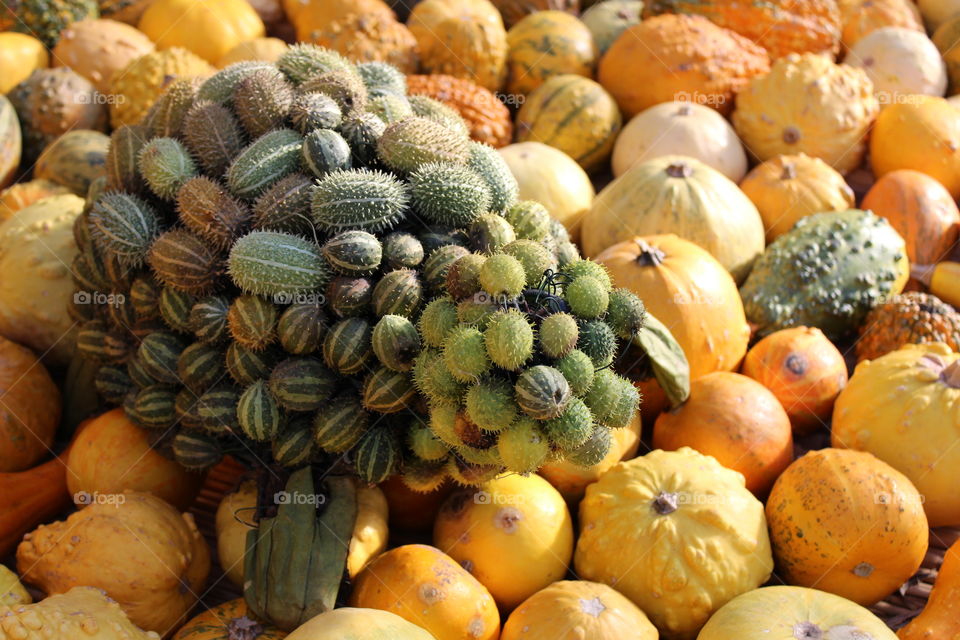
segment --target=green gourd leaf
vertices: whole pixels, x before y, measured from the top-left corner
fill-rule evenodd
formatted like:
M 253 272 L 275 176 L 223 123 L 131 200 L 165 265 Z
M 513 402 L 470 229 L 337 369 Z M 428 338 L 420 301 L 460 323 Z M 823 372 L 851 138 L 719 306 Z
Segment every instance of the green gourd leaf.
M 690 396 L 690 373 L 689 364 L 682 349 L 667 327 L 648 312 L 644 326 L 633 339 L 633 344 L 645 352 L 648 358 L 656 380 L 664 391 L 672 406 L 678 406 Z

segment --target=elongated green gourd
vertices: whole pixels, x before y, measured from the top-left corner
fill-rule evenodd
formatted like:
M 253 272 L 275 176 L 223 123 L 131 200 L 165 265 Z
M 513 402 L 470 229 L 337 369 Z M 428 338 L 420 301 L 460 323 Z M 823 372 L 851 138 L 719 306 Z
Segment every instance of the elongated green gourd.
M 228 186 L 233 194 L 242 199 L 252 200 L 282 178 L 296 171 L 300 163 L 303 137 L 293 129 L 277 129 L 262 135 L 240 152 L 228 169 L 226 175 Z
M 230 275 L 236 285 L 245 291 L 262 295 L 293 297 L 298 294 L 316 292 L 322 289 L 329 277 L 329 269 L 315 244 L 293 235 L 267 231 L 254 231 L 239 239 L 231 249 L 228 265 Z

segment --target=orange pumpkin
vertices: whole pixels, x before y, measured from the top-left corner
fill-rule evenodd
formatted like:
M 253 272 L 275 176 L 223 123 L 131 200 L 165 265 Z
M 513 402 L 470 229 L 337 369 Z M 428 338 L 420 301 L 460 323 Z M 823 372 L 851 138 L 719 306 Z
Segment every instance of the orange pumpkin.
M 789 418 L 777 398 L 758 382 L 737 373 L 714 372 L 691 382 L 690 396 L 684 404 L 660 415 L 656 421 L 653 434 L 653 448 L 673 451 L 685 447 L 690 447 L 706 455 L 714 456 L 722 465 L 744 474 L 747 489 L 759 496 L 765 495 L 778 477 L 793 459 L 793 442 Z
M 0 472 L 13 472 L 28 469 L 48 454 L 60 419 L 60 392 L 44 366 L 29 349 L 0 336 L 0 431 Z
M 861 206 L 887 219 L 906 241 L 908 255 L 911 263 L 930 264 L 943 260 L 956 245 L 960 231 L 960 211 L 947 189 L 934 179 L 920 172 L 911 170 L 897 170 L 883 176 L 873 185 L 864 198 Z
M 869 453 L 830 448 L 810 452 L 792 464 L 777 480 L 767 501 L 766 512 L 778 573 L 791 584 L 818 589 L 839 595 L 866 607 L 886 597 L 913 575 L 922 563 L 928 547 L 928 522 L 924 513 L 922 497 L 907 477 Z
M 71 503 L 66 481 L 66 467 L 61 457 L 55 458 L 30 470 L 13 473 L 0 472 L 0 486 L 4 487 L 0 495 L 0 556 L 6 556 L 13 552 L 25 534 L 33 529 L 39 524 L 48 521 L 68 507 Z
M 955 640 L 960 637 L 960 539 L 947 550 L 936 581 L 923 611 L 907 625 L 899 630 L 897 634 L 900 640 Z
M 846 385 L 849 377 L 843 355 L 818 328 L 796 327 L 775 332 L 765 337 L 752 347 L 745 358 L 742 372 L 760 383 L 774 394 L 786 410 L 795 433 L 805 434 L 828 424 L 836 398 Z
M 599 62 L 598 80 L 614 97 L 627 118 L 655 104 L 677 100 L 686 100 L 709 106 L 726 115 L 733 109 L 734 96 L 752 77 L 769 72 L 770 62 L 767 52 L 760 46 L 699 16 L 667 15 L 646 20 L 627 29 L 614 43 Z
M 379 485 L 387 501 L 389 518 L 389 526 L 391 530 L 395 529 L 406 531 L 426 532 L 432 530 L 435 518 L 447 496 L 454 490 L 453 483 L 445 482 L 438 488 L 433 491 L 423 493 L 414 491 L 406 486 L 398 474 L 390 477 Z
M 147 432 L 132 423 L 120 407 L 91 420 L 77 438 L 72 448 L 67 462 L 69 491 L 81 500 L 88 495 L 114 494 L 127 490 L 151 493 L 165 500 L 180 510 L 185 510 L 191 505 L 202 484 L 204 475 L 187 470 L 174 461 L 163 456 L 151 448 Z

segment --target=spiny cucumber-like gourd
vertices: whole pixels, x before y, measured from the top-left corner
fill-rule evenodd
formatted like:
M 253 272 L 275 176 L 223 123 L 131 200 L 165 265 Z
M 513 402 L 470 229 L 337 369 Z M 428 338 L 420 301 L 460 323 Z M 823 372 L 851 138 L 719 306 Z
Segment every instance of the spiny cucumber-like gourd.
M 356 73 L 349 71 L 329 71 L 312 77 L 301 85 L 301 90 L 322 93 L 332 98 L 338 105 L 343 113 L 363 110 L 366 106 L 368 97 L 364 84 Z
M 190 332 L 190 322 L 189 315 L 195 301 L 193 295 L 183 290 L 167 285 L 161 290 L 158 303 L 161 318 L 166 325 L 175 331 L 186 334 Z
M 243 148 L 243 139 L 239 124 L 233 114 L 228 108 L 217 102 L 196 100 L 185 116 L 182 131 L 185 144 L 204 170 L 212 177 L 221 177 Z
M 352 230 L 338 234 L 325 243 L 322 248 L 322 254 L 331 268 L 338 273 L 345 275 L 368 275 L 379 267 L 383 254 L 382 246 L 377 237 L 370 233 L 358 230 Z
M 233 105 L 239 120 L 246 132 L 252 137 L 256 138 L 274 129 L 282 127 L 290 110 L 294 97 L 294 89 L 280 71 L 273 66 L 267 66 L 244 76 L 233 90 Z
M 485 256 L 474 253 L 470 253 L 459 258 L 451 264 L 446 276 L 445 286 L 450 295 L 459 301 L 479 292 L 481 288 L 479 277 L 480 269 L 486 260 Z
M 387 94 L 379 96 L 372 97 L 366 106 L 366 110 L 375 114 L 382 119 L 385 123 L 390 124 L 414 115 L 412 107 L 406 97 L 392 94 Z
M 432 292 L 439 293 L 445 285 L 450 268 L 457 260 L 470 253 L 468 249 L 457 244 L 446 244 L 431 252 L 425 262 L 422 271 L 424 282 Z
M 406 216 L 409 199 L 408 190 L 405 184 L 390 174 L 381 171 L 364 169 L 334 171 L 318 182 L 312 194 L 311 211 L 314 222 L 321 231 L 331 233 L 342 230 L 357 229 L 375 232 L 392 228 Z
M 123 125 L 112 131 L 110 146 L 106 158 L 106 168 L 107 186 L 109 190 L 125 191 L 131 193 L 139 192 L 143 184 L 142 178 L 138 171 L 137 162 L 141 149 L 151 136 L 149 131 L 144 125 Z
M 426 118 L 418 117 L 411 117 L 389 125 L 377 143 L 378 154 L 381 160 L 392 169 L 407 173 L 415 171 L 423 165 L 436 162 L 445 162 L 455 164 L 465 164 L 469 158 L 470 142 L 467 136 Z
M 162 234 L 153 242 L 148 253 L 147 261 L 157 280 L 164 284 L 189 293 L 203 293 L 212 288 L 216 283 L 222 261 L 218 253 L 211 249 L 210 245 L 190 232 L 180 229 L 173 229 Z
M 511 224 L 501 216 L 493 213 L 485 213 L 474 220 L 469 228 L 469 238 L 471 248 L 482 253 L 497 253 L 516 239 L 516 234 Z
M 403 372 L 411 369 L 421 347 L 420 339 L 415 326 L 408 318 L 402 316 L 389 314 L 383 316 L 374 327 L 371 338 L 373 352 L 384 366 L 394 371 Z
M 215 73 L 206 79 L 197 91 L 197 101 L 210 102 L 221 104 L 229 104 L 233 98 L 234 92 L 239 83 L 247 76 L 261 69 L 273 69 L 274 67 L 268 63 L 260 61 L 242 61 L 229 66 Z
M 307 354 L 316 352 L 321 346 L 326 329 L 327 318 L 319 303 L 307 303 L 303 304 L 292 304 L 285 309 L 278 319 L 277 332 L 280 344 L 286 352 L 294 354 Z
M 343 114 L 338 104 L 328 95 L 318 92 L 302 92 L 295 95 L 290 105 L 288 115 L 291 122 L 300 133 L 305 135 L 316 129 L 336 129 L 342 124 Z
M 360 277 L 337 276 L 331 280 L 326 289 L 325 300 L 328 309 L 340 318 L 363 316 L 367 315 L 370 311 L 374 285 L 370 278 Z
M 509 167 L 498 152 L 491 146 L 475 141 L 470 143 L 467 166 L 482 178 L 488 188 L 490 199 L 489 210 L 498 213 L 503 213 L 507 211 L 516 203 L 519 192 L 519 186 Z M 543 221 L 544 227 L 549 220 L 549 214 L 543 207 L 543 213 L 547 219 Z M 516 217 L 512 219 L 508 216 L 506 220 L 516 227 L 515 221 Z M 546 236 L 546 229 L 540 236 L 532 239 L 541 239 Z M 518 230 L 518 237 L 531 237 L 521 234 Z
M 227 336 L 227 317 L 229 306 L 227 298 L 220 296 L 207 296 L 199 300 L 191 307 L 188 321 L 191 330 L 199 341 L 210 343 L 219 343 Z
M 327 369 L 319 359 L 308 357 L 293 357 L 279 363 L 270 374 L 269 389 L 280 405 L 289 411 L 306 412 L 318 409 L 329 400 L 335 390 L 337 380 L 333 373 Z
M 468 226 L 490 209 L 490 192 L 484 180 L 475 172 L 465 166 L 447 162 L 430 162 L 422 165 L 410 176 L 412 202 L 416 210 L 433 223 L 458 227 Z
M 152 192 L 161 198 L 167 200 L 172 200 L 183 183 L 197 174 L 197 168 L 188 150 L 175 138 L 164 137 L 151 139 L 140 151 L 138 158 L 138 168 Z
M 374 314 L 379 317 L 391 314 L 407 317 L 415 316 L 421 305 L 423 298 L 423 288 L 417 273 L 410 269 L 398 269 L 385 274 L 373 289 L 371 300 Z
M 518 238 L 536 241 L 541 241 L 551 233 L 551 220 L 549 212 L 543 205 L 535 201 L 524 200 L 512 203 L 505 211 L 504 217 L 513 227 Z
M 380 61 L 374 61 L 358 64 L 356 69 L 364 84 L 367 89 L 369 95 L 374 97 L 386 95 L 406 96 L 407 90 L 406 76 L 394 66 Z
M 197 176 L 187 181 L 181 186 L 176 195 L 176 204 L 179 218 L 189 230 L 218 249 L 229 247 L 249 224 L 251 217 L 251 213 L 248 207 L 231 196 L 221 184 L 205 176 Z
M 346 140 L 338 132 L 327 129 L 315 129 L 304 137 L 302 148 L 302 157 L 303 165 L 315 176 L 322 177 L 334 171 L 352 168 L 351 150 Z
M 322 349 L 324 360 L 327 366 L 343 375 L 352 375 L 361 372 L 372 354 L 371 338 L 372 334 L 372 327 L 366 319 L 360 318 L 347 318 L 333 325 L 327 332 L 324 340 Z
M 149 248 L 159 233 L 159 224 L 157 214 L 151 205 L 134 195 L 120 191 L 106 193 L 95 201 L 88 217 L 90 235 L 100 251 L 126 265 L 136 266 L 142 263 Z
M 277 309 L 275 305 L 261 297 L 254 295 L 243 295 L 238 297 L 231 303 L 227 317 L 228 329 L 233 340 L 240 345 L 254 351 L 261 351 L 276 340 Z
M 292 295 L 319 291 L 329 278 L 329 269 L 318 247 L 305 239 L 289 234 L 265 231 L 253 231 L 238 240 L 230 251 L 228 265 L 230 276 L 236 285 L 247 292 L 263 295 Z
M 431 120 L 455 132 L 466 136 L 470 136 L 470 129 L 458 111 L 452 107 L 428 96 L 422 95 L 408 96 L 408 101 L 415 115 Z
M 305 174 L 297 172 L 284 177 L 274 184 L 256 199 L 252 209 L 254 228 L 261 230 L 279 231 L 306 236 L 312 232 L 313 226 L 309 215 L 309 211 L 314 181 Z
M 407 232 L 393 232 L 383 238 L 383 260 L 389 269 L 414 268 L 421 264 L 425 256 L 424 247 L 417 237 Z
M 201 82 L 199 78 L 193 77 L 185 77 L 174 80 L 151 108 L 145 117 L 143 123 L 149 126 L 154 137 L 180 137 L 185 117 L 193 103 Z
M 510 309 L 506 311 L 496 311 L 489 320 L 484 331 L 484 344 L 489 357 L 495 365 L 509 371 L 515 371 L 519 369 L 533 356 L 534 340 L 534 330 L 526 316 L 517 310 Z
M 351 146 L 355 164 L 364 165 L 369 165 L 375 162 L 377 158 L 377 145 L 387 127 L 386 123 L 375 114 L 368 112 L 356 112 L 344 116 L 339 131 Z
M 225 373 L 224 355 L 222 350 L 202 342 L 190 344 L 181 354 L 177 363 L 177 372 L 180 379 L 186 386 L 199 394 L 223 378 Z
M 241 151 L 228 168 L 226 175 L 227 183 L 232 193 L 240 198 L 251 200 L 285 176 L 297 170 L 300 164 L 303 139 L 299 133 L 291 129 L 277 129 L 264 134 Z

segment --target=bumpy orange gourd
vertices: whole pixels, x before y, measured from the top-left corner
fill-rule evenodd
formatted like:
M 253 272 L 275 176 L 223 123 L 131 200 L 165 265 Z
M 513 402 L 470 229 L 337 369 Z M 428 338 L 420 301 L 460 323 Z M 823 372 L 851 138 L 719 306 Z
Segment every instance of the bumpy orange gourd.
M 29 468 L 48 455 L 60 418 L 60 392 L 44 366 L 30 350 L 0 336 L 0 439 L 0 472 L 22 471 Z
M 656 421 L 653 434 L 653 447 L 673 451 L 687 446 L 715 458 L 723 465 L 744 475 L 747 489 L 759 496 L 765 496 L 777 478 L 793 459 L 793 441 L 789 418 L 777 398 L 768 390 L 753 379 L 732 372 L 715 372 L 691 381 L 690 397 L 680 406 L 660 414 Z
M 857 41 L 875 30 L 890 26 L 900 27 L 924 33 L 922 19 L 916 4 L 911 0 L 852 0 L 840 3 L 843 27 L 842 32 L 842 44 L 848 48 L 854 45 Z
M 250 4 L 244 0 L 154 0 L 141 17 L 137 26 L 161 49 L 180 47 L 189 50 L 211 64 L 215 63 L 232 48 L 241 42 L 265 35 L 265 27 L 259 16 Z
M 63 460 L 58 457 L 31 469 L 14 473 L 0 472 L 0 484 L 4 489 L 0 494 L 0 556 L 6 556 L 14 551 L 24 535 L 41 523 L 50 520 L 72 504 L 66 482 L 66 468 Z
M 0 32 L 0 94 L 5 94 L 22 81 L 26 79 L 36 69 L 46 68 L 49 63 L 49 55 L 43 43 L 38 39 L 30 35 L 11 31 Z
M 109 94 L 113 75 L 135 59 L 154 50 L 154 44 L 144 33 L 129 25 L 118 21 L 106 19 L 87 19 L 73 23 L 63 30 L 56 46 L 52 52 L 54 66 L 67 66 L 91 82 L 101 94 Z
M 847 368 L 843 355 L 818 328 L 796 327 L 775 332 L 762 339 L 751 348 L 744 361 L 742 372 L 760 383 L 775 395 L 786 411 L 795 433 L 807 434 L 828 424 L 836 398 L 848 382 Z
M 513 125 L 509 109 L 493 92 L 469 80 L 441 74 L 411 75 L 407 77 L 408 95 L 423 95 L 436 99 L 453 108 L 461 115 L 469 128 L 471 137 L 476 140 L 497 148 L 510 144 L 513 136 Z
M 321 46 L 338 51 L 350 60 L 357 62 L 382 61 L 389 63 L 405 73 L 414 73 L 418 66 L 418 48 L 417 41 L 406 26 L 392 17 L 381 13 L 366 14 L 352 13 L 329 23 L 324 27 L 311 32 L 310 41 Z
M 784 155 L 776 156 L 760 164 L 750 171 L 740 184 L 742 190 L 756 206 L 764 223 L 767 244 L 791 229 L 798 220 L 811 214 L 829 211 L 842 211 L 856 206 L 854 193 L 842 175 L 821 159 L 801 153 L 794 155 Z
M 568 74 L 591 77 L 597 60 L 597 50 L 590 30 L 576 17 L 561 11 L 542 11 L 527 16 L 511 28 L 507 35 L 508 49 L 506 91 L 519 95 L 527 95 L 552 77 Z
M 940 182 L 950 193 L 953 198 L 960 198 L 960 111 L 941 98 L 928 96 L 913 96 L 913 100 L 888 106 L 880 114 L 873 129 L 870 140 L 871 162 L 874 172 L 878 178 L 898 169 L 911 169 L 924 173 Z
M 866 316 L 859 330 L 859 337 L 856 344 L 857 360 L 875 359 L 909 344 L 940 342 L 945 343 L 953 349 L 960 350 L 960 312 L 934 295 L 915 291 L 911 291 L 890 297 L 873 307 Z
M 180 509 L 189 508 L 203 482 L 203 474 L 188 471 L 177 463 L 152 449 L 147 432 L 131 422 L 120 407 L 101 415 L 90 422 L 76 439 L 68 459 L 68 483 L 71 493 L 92 496 L 99 494 L 113 494 L 128 490 L 152 493 Z
M 921 345 L 909 345 L 874 360 L 861 363 L 835 404 L 832 426 L 832 446 L 870 452 L 908 477 L 924 497 L 924 508 L 931 526 L 960 526 L 960 494 L 956 489 L 956 469 L 960 468 L 960 449 L 955 446 L 960 429 L 960 356 L 941 342 Z
M 178 630 L 172 640 L 280 640 L 288 634 L 267 623 L 261 622 L 254 617 L 243 598 L 237 598 L 211 608 L 194 617 Z
M 831 448 L 810 452 L 793 463 L 777 480 L 767 501 L 766 512 L 778 572 L 791 584 L 821 589 L 866 606 L 872 605 L 890 594 L 914 574 L 922 563 L 928 547 L 928 525 L 920 495 L 908 478 L 869 453 Z
M 900 640 L 960 640 L 960 540 L 957 540 L 946 552 L 935 583 L 923 611 L 907 625 L 899 630 L 897 635 Z
M 393 613 L 427 630 L 439 640 L 497 640 L 500 629 L 499 614 L 493 599 L 487 589 L 454 560 L 436 548 L 427 545 L 411 544 L 398 547 L 379 556 L 357 576 L 350 600 L 351 607 L 380 609 Z
M 375 15 L 392 19 L 397 18 L 392 9 L 382 0 L 282 0 L 284 12 L 295 28 L 298 41 L 308 41 L 312 32 L 324 29 L 331 23 L 345 17 L 350 14 L 358 14 L 371 16 Z
M 693 101 L 713 108 L 726 115 L 734 108 L 734 96 L 755 76 L 766 73 L 770 67 L 769 56 L 763 48 L 732 32 L 718 27 L 700 16 L 681 16 L 667 15 L 649 19 L 627 29 L 614 43 L 602 58 L 598 68 L 598 80 L 615 98 L 627 118 L 655 104 L 677 100 Z

